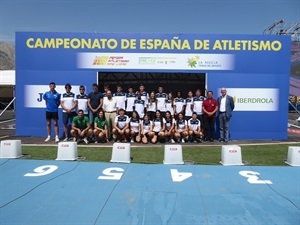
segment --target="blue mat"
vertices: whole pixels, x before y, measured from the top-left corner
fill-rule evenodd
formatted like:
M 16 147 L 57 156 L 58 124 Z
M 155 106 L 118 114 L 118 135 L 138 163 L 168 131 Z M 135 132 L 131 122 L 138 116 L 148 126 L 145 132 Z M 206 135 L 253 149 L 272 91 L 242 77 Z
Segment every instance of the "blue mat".
M 86 162 L 45 161 L 33 160 L 10 160 L 0 159 L 0 225 L 7 225 L 36 225 L 91 225 L 95 224 L 104 225 L 139 225 L 193 225 L 198 224 L 221 225 L 251 225 L 255 224 L 268 225 L 300 225 L 300 167 L 222 166 L 180 165 L 153 165 Z

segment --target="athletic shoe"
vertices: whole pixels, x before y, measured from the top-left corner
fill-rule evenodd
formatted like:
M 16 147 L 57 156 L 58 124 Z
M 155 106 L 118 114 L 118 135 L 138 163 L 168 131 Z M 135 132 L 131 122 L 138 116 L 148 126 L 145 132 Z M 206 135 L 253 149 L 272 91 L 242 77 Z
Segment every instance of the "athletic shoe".
M 132 140 L 129 142 L 134 143 L 134 139 L 130 139 Z
M 77 141 L 76 137 L 73 137 L 73 141 L 76 142 Z
M 68 141 L 68 137 L 67 137 L 63 140 L 64 142 Z
M 93 142 L 97 144 L 99 142 L 97 140 Z
M 185 143 L 185 140 L 183 139 L 180 141 L 183 143 Z
M 176 142 L 172 139 L 171 138 L 171 143 L 175 143 Z
M 84 140 L 85 144 L 88 144 L 89 143 L 86 137 L 85 139 L 84 137 L 83 142 Z
M 213 143 L 214 141 L 214 139 L 210 139 L 210 142 Z
M 45 142 L 49 142 L 51 139 L 51 137 L 49 135 L 45 140 Z
M 59 139 L 57 135 L 55 138 L 55 142 L 59 142 Z

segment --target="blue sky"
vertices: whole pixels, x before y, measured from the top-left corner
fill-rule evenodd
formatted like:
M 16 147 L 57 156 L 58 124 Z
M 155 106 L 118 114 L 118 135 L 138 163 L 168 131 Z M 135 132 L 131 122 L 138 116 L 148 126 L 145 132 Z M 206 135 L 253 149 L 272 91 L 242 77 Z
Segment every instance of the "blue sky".
M 115 32 L 120 33 L 124 32 L 169 33 L 190 33 L 213 34 L 262 34 L 264 30 L 275 22 L 283 19 L 288 22 L 295 22 L 300 21 L 300 0 L 231 0 L 227 1 L 219 0 L 137 0 L 0 0 L 0 40 L 14 45 L 15 31 L 68 32 Z

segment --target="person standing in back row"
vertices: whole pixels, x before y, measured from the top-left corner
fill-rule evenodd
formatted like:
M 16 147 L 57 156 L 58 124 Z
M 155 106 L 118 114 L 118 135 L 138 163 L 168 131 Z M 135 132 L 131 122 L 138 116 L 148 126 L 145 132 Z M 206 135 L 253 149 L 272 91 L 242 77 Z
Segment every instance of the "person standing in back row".
M 134 90 L 132 86 L 129 86 L 128 91 L 128 93 L 126 93 L 126 115 L 129 117 L 133 116 L 132 115 L 135 100 L 136 100 L 136 93 L 134 93 Z
M 230 119 L 232 115 L 232 111 L 234 110 L 235 106 L 234 101 L 232 96 L 227 95 L 227 91 L 225 87 L 221 88 L 221 96 L 219 96 L 217 100 L 219 105 L 219 113 L 220 133 L 220 137 L 219 141 L 227 143 L 229 140 L 229 133 L 230 123 Z
M 121 108 L 125 110 L 126 109 L 125 105 L 126 107 L 126 93 L 124 93 L 121 85 L 117 85 L 117 93 L 116 91 L 113 95 L 113 98 L 116 99 L 117 103 L 117 108 L 120 109 L 121 109 Z
M 146 105 L 148 104 L 149 96 L 149 92 L 148 94 L 145 90 L 145 86 L 142 84 L 140 84 L 139 88 L 139 92 L 140 90 L 142 100 L 144 100 Z
M 157 110 L 159 110 L 163 118 L 165 116 L 166 108 L 166 100 L 168 99 L 168 95 L 162 91 L 164 91 L 164 90 L 162 86 L 159 86 L 158 89 L 158 93 L 155 94 L 155 97 L 157 101 Z
M 87 100 L 88 102 L 88 97 L 85 93 L 85 86 L 81 85 L 80 85 L 79 89 L 79 93 L 80 94 L 76 95 L 77 105 L 77 113 L 79 109 L 80 110 L 83 110 L 84 113 L 85 114 L 83 115 L 88 117 L 88 105 Z
M 206 98 L 202 96 L 201 95 L 201 90 L 199 89 L 197 89 L 195 93 L 195 97 L 193 97 L 193 102 L 192 109 L 193 107 L 193 112 L 196 112 L 197 114 L 197 119 L 200 120 L 201 124 L 204 124 L 203 114 L 202 107 L 203 103 Z
M 72 88 L 70 84 L 68 82 L 65 86 L 65 88 L 66 92 L 62 95 L 61 104 L 61 106 L 63 110 L 63 119 L 64 129 L 65 139 L 62 141 L 68 141 L 69 127 L 68 128 L 70 122 L 71 125 L 72 123 L 73 118 L 77 115 L 76 111 L 77 105 L 78 102 L 77 102 L 75 94 L 72 92 L 71 91 Z
M 212 91 L 208 91 L 207 95 L 207 99 L 203 101 L 202 110 L 203 108 L 204 116 L 204 141 L 210 140 L 211 143 L 215 142 L 214 141 L 215 129 L 215 125 L 216 113 L 218 110 L 218 104 L 217 100 L 213 98 L 213 93 Z
M 45 140 L 45 142 L 49 142 L 51 139 L 51 120 L 53 120 L 55 129 L 55 142 L 59 142 L 59 138 L 58 136 L 59 132 L 58 119 L 58 108 L 60 104 L 60 102 L 61 94 L 60 94 L 55 90 L 56 86 L 57 85 L 53 82 L 52 81 L 49 85 L 50 90 L 44 93 L 43 98 L 45 100 L 46 108 L 47 131 L 48 136 L 47 137 Z
M 108 138 L 111 139 L 112 137 L 112 130 L 114 125 L 115 119 L 115 118 L 117 115 L 118 108 L 117 105 L 117 101 L 116 99 L 112 97 L 112 93 L 109 89 L 108 91 L 107 89 L 106 94 L 107 97 L 106 97 L 103 102 L 103 109 L 105 112 L 105 116 L 108 122 Z
M 91 124 L 92 129 L 94 129 L 94 119 L 98 116 L 98 112 L 100 108 L 102 108 L 103 101 L 103 97 L 101 92 L 99 92 L 98 86 L 95 82 L 92 86 L 93 91 L 88 94 L 88 98 L 89 116 L 89 120 Z

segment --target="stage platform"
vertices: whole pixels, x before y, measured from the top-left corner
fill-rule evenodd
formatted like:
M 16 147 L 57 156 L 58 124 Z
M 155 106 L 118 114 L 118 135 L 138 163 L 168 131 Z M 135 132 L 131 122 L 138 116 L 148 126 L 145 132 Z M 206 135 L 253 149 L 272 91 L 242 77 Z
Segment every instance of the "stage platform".
M 283 167 L 242 166 L 167 165 L 159 164 L 154 165 L 69 161 L 56 161 L 17 159 L 0 159 L 0 225 L 140 225 L 255 225 L 300 225 L 300 167 L 281 166 Z

